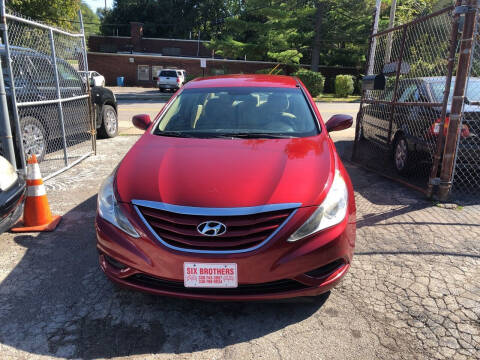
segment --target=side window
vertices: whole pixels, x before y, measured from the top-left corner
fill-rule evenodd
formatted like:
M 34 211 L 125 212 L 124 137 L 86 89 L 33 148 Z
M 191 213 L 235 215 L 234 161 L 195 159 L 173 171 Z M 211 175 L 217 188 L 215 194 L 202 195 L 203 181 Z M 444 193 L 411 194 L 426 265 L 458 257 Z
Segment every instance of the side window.
M 34 56 L 28 58 L 27 64 L 29 73 L 33 82 L 37 86 L 54 86 L 54 78 L 53 67 L 49 59 L 41 57 L 32 57 Z
M 419 94 L 417 85 L 416 84 L 412 84 L 407 86 L 405 90 L 400 97 L 398 101 L 401 102 L 414 102 L 418 100 L 418 94 Z
M 74 82 L 81 83 L 79 76 L 75 70 L 67 64 L 61 61 L 57 60 L 57 64 L 58 70 L 60 76 L 60 80 L 62 80 L 70 83 L 71 84 Z

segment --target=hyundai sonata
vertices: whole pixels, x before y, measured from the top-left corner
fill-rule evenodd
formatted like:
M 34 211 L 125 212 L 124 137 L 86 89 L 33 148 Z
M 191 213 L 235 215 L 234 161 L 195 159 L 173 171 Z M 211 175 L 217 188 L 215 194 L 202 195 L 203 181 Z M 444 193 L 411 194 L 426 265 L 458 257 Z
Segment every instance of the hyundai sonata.
M 356 214 L 353 190 L 349 177 L 328 134 L 352 126 L 352 116 L 335 115 L 325 125 L 313 100 L 303 84 L 295 77 L 262 75 L 234 75 L 198 79 L 188 83 L 173 96 L 152 122 L 147 114 L 133 117 L 133 124 L 145 132 L 99 189 L 96 221 L 97 243 L 101 268 L 110 279 L 126 287 L 157 294 L 198 299 L 223 300 L 260 300 L 318 295 L 327 291 L 337 284 L 350 267 L 355 242 Z

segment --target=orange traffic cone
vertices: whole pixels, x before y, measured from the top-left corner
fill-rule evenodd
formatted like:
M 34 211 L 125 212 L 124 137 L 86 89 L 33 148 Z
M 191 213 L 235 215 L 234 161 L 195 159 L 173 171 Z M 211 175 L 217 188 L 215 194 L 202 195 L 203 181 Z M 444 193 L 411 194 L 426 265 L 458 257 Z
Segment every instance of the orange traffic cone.
M 27 170 L 27 196 L 24 207 L 23 223 L 20 223 L 20 226 L 11 229 L 12 232 L 30 232 L 53 231 L 61 220 L 61 216 L 53 215 L 50 210 L 45 188 L 41 175 L 39 166 L 35 155 L 33 155 L 28 159 Z

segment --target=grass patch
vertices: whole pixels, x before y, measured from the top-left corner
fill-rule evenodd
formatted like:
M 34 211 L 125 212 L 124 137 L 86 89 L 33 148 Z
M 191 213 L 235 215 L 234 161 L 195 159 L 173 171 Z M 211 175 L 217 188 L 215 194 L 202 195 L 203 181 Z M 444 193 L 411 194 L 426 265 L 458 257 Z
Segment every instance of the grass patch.
M 351 103 L 355 102 L 359 102 L 361 98 L 361 96 L 354 95 L 350 95 L 346 97 L 336 97 L 335 94 L 321 94 L 315 98 L 315 101 L 320 102 L 351 102 Z

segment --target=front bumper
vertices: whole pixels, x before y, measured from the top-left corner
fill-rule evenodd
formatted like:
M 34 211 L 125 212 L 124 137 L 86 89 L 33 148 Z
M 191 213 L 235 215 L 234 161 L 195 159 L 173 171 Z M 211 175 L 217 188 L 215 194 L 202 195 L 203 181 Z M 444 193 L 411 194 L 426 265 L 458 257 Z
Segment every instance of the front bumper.
M 23 203 L 25 199 L 25 195 L 26 189 L 25 180 L 20 176 L 15 184 L 5 191 L 0 191 L 0 234 L 8 230 L 17 222 L 20 217 L 22 213 Z
M 215 300 L 264 300 L 318 295 L 326 292 L 336 285 L 349 269 L 352 259 L 355 241 L 355 213 L 350 213 L 341 224 L 296 242 L 288 243 L 285 239 L 303 223 L 313 213 L 313 208 L 301 208 L 297 212 L 279 233 L 260 249 L 238 254 L 207 254 L 189 253 L 170 249 L 159 243 L 136 214 L 131 205 L 122 204 L 122 209 L 139 233 L 141 238 L 132 238 L 97 215 L 96 222 L 97 244 L 101 268 L 112 281 L 129 288 L 154 294 L 194 299 Z M 239 288 L 229 289 L 214 289 L 184 288 L 183 283 L 183 262 L 237 263 Z

